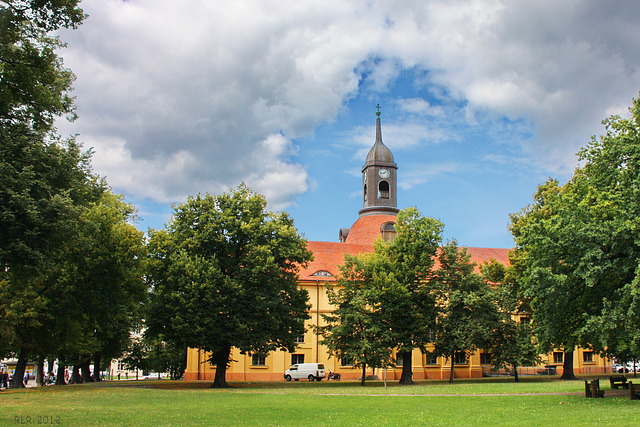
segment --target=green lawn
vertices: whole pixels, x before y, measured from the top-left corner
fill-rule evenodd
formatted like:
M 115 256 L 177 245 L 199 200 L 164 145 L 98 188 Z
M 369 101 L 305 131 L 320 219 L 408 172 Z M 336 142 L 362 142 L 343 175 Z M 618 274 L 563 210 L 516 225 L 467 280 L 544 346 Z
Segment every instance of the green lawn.
M 628 395 L 613 396 L 606 381 L 601 381 L 605 399 L 585 399 L 583 381 L 566 382 L 553 379 L 526 379 L 519 384 L 505 379 L 457 380 L 452 386 L 443 381 L 420 382 L 413 386 L 399 386 L 394 383 L 385 388 L 381 382 L 370 382 L 364 388 L 353 382 L 234 383 L 233 389 L 217 390 L 208 388 L 209 383 L 158 381 L 129 381 L 0 392 L 0 425 L 44 424 L 69 425 L 139 426 L 174 425 L 366 425 L 450 425 L 463 426 L 474 425 L 509 426 L 584 425 L 631 426 L 640 425 L 640 401 L 630 401 Z

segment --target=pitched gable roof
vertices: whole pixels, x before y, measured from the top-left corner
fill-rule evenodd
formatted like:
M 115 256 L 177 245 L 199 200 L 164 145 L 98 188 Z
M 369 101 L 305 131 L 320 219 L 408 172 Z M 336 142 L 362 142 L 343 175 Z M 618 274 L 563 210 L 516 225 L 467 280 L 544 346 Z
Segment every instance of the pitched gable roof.
M 334 277 L 339 274 L 338 265 L 344 264 L 344 254 L 358 255 L 359 253 L 373 252 L 373 245 L 367 245 L 351 244 L 336 242 L 329 242 L 309 241 L 307 244 L 308 249 L 312 251 L 314 255 L 314 260 L 305 268 L 299 272 L 299 276 L 300 280 L 315 280 L 318 278 L 312 275 L 320 271 L 327 271 Z

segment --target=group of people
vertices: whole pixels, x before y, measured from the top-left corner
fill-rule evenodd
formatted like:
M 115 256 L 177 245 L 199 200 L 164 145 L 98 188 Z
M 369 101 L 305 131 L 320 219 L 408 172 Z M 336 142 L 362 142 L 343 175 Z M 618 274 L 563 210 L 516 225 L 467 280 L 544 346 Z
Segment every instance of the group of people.
M 10 386 L 11 378 L 8 371 L 4 367 L 0 372 L 0 389 L 5 388 L 9 388 Z M 56 379 L 54 374 L 51 372 L 44 376 L 44 385 L 51 385 L 55 384 Z M 23 383 L 26 388 L 28 383 L 31 378 L 30 372 L 25 372 L 23 378 Z

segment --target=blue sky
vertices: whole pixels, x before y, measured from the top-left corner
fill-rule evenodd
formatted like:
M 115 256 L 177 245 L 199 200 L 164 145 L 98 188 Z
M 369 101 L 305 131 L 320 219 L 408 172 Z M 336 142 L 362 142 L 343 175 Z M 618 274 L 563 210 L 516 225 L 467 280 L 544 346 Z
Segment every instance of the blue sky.
M 634 1 L 399 0 L 387 1 L 329 0 L 321 2 L 238 0 L 233 2 L 188 0 L 179 4 L 168 0 L 83 0 L 82 5 L 89 17 L 78 30 L 60 33 L 68 47 L 60 53 L 77 76 L 74 86 L 79 119 L 73 123 L 59 122 L 61 134 L 79 134 L 79 140 L 95 150 L 93 168 L 140 210 L 139 228 L 161 228 L 170 217 L 172 203 L 182 203 L 189 194 L 225 192 L 243 182 L 267 197 L 270 209 L 290 212 L 300 232 L 310 240 L 336 241 L 339 228 L 352 225 L 360 208 L 360 169 L 374 140 L 376 104 L 381 104 L 383 139 L 398 163 L 399 207 L 415 206 L 425 215 L 440 219 L 445 225 L 445 238 L 456 238 L 461 246 L 512 247 L 507 216 L 527 206 L 538 185 L 550 177 L 566 180 L 577 165 L 576 151 L 594 135 L 604 133 L 600 121 L 612 114 L 624 115 L 640 88 L 640 34 L 640 4 Z

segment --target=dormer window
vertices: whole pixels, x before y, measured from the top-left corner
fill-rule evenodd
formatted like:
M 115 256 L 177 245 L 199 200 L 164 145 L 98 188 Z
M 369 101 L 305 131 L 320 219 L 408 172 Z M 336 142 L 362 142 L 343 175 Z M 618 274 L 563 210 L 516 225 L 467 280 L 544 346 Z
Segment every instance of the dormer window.
M 383 240 L 383 241 L 388 242 L 389 242 L 394 240 L 396 236 L 395 223 L 393 222 L 388 222 L 384 224 L 383 224 L 381 228 L 381 232 Z
M 310 275 L 313 277 L 333 277 L 333 275 L 327 271 L 325 270 L 320 270 Z

